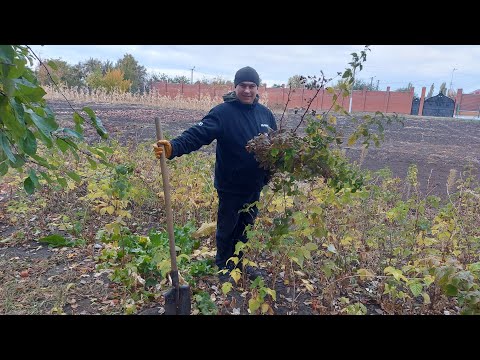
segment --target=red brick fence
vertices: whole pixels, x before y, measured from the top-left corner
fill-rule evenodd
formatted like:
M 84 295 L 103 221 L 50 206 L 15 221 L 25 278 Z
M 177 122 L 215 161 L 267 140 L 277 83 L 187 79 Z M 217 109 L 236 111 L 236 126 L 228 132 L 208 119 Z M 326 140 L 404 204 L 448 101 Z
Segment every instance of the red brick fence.
M 352 104 L 352 112 L 374 112 L 379 111 L 386 113 L 411 114 L 414 88 L 407 92 L 391 91 L 388 86 L 386 91 L 377 91 L 357 90 L 353 91 Z M 163 82 L 156 82 L 151 86 L 162 96 L 174 97 L 179 96 L 201 99 L 206 96 L 217 99 L 221 102 L 221 95 L 233 90 L 233 86 L 227 85 L 186 84 L 175 84 Z M 465 115 L 473 113 L 478 114 L 480 107 L 480 94 L 463 94 L 462 89 L 458 89 L 455 101 L 455 115 Z M 259 90 L 259 96 L 268 99 L 268 106 L 272 108 L 283 108 L 288 98 L 289 88 L 284 87 L 278 88 L 269 88 L 261 86 Z M 288 104 L 288 109 L 299 108 L 306 108 L 308 102 L 314 95 L 317 90 L 296 89 L 290 95 L 290 100 Z M 318 111 L 327 110 L 333 105 L 333 95 L 322 89 L 310 107 Z M 351 97 L 341 97 L 337 98 L 337 103 L 348 111 Z M 422 88 L 418 115 L 422 113 L 426 88 Z

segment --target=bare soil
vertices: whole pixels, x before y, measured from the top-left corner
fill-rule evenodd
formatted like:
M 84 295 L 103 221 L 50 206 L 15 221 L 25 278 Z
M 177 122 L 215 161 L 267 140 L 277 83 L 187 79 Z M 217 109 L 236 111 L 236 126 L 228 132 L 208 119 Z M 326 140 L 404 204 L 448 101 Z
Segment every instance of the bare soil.
M 402 178 L 406 176 L 409 165 L 416 164 L 418 168 L 418 176 L 421 191 L 442 196 L 446 195 L 446 182 L 451 169 L 455 169 L 460 173 L 469 164 L 473 165 L 477 175 L 480 163 L 480 121 L 448 118 L 402 115 L 404 125 L 394 124 L 385 129 L 385 142 L 378 148 L 372 145 L 362 158 L 361 145 L 344 146 L 347 156 L 351 159 L 360 163 L 363 168 L 374 170 L 389 167 L 394 175 Z M 167 109 L 138 105 L 93 103 L 91 104 L 73 104 L 76 109 L 86 106 L 91 107 L 102 121 L 109 132 L 123 143 L 130 142 L 155 141 L 154 117 L 160 118 L 164 132 L 171 137 L 175 137 L 200 120 L 208 112 L 196 110 Z M 71 121 L 73 112 L 66 102 L 55 101 L 50 103 L 58 118 L 67 121 Z M 338 116 L 338 127 L 346 136 L 353 128 L 352 122 L 345 117 Z M 288 129 L 297 125 L 300 119 L 300 114 L 285 114 L 284 123 Z M 277 121 L 281 118 L 282 113 L 276 113 Z M 89 135 L 94 138 L 94 132 L 90 130 Z

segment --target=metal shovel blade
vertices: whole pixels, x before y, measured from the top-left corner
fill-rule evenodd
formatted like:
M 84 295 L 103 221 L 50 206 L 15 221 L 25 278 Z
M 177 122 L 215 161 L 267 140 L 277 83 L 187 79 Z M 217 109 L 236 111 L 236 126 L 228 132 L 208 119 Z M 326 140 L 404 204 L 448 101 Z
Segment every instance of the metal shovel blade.
M 191 309 L 191 294 L 189 285 L 180 285 L 178 289 L 178 304 L 176 299 L 177 289 L 171 287 L 165 294 L 165 315 L 190 315 Z

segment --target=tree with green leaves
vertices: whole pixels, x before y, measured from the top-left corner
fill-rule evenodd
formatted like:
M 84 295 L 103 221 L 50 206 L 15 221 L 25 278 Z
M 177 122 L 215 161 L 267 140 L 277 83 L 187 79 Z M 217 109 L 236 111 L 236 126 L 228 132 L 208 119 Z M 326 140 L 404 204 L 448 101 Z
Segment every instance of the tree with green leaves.
M 115 68 L 121 70 L 124 74 L 124 79 L 131 81 L 131 87 L 130 91 L 133 93 L 139 92 L 143 92 L 144 88 L 146 84 L 147 73 L 145 67 L 139 65 L 136 59 L 130 54 L 125 54 L 123 58 L 117 61 Z
M 368 91 L 374 91 L 376 90 L 376 86 L 366 82 L 365 80 L 361 79 L 355 79 L 353 85 L 352 90 L 363 90 L 364 88 Z M 345 79 L 340 79 L 342 80 L 337 81 L 337 84 L 333 87 L 336 89 L 340 89 L 345 82 Z
M 230 80 L 226 80 L 222 77 L 221 76 L 217 76 L 212 79 L 211 79 L 209 83 L 213 85 L 232 85 L 233 87 L 233 82 Z
M 109 72 L 113 71 L 115 68 L 115 67 L 112 61 L 106 60 L 102 65 L 102 71 L 103 75 L 105 75 Z
M 40 85 L 44 86 L 46 85 L 51 86 L 55 82 L 65 84 L 68 86 L 71 78 L 73 74 L 73 70 L 71 66 L 65 61 L 60 59 L 44 59 L 45 66 L 37 66 L 35 73 Z M 48 64 L 50 63 L 55 64 L 54 69 Z
M 73 128 L 59 126 L 54 114 L 44 99 L 46 92 L 39 84 L 34 72 L 27 64 L 32 66 L 35 58 L 42 63 L 28 46 L 14 45 L 0 45 L 0 177 L 6 175 L 10 168 L 27 175 L 24 181 L 24 187 L 27 193 L 33 193 L 35 188 L 39 186 L 39 176 L 43 177 L 48 183 L 56 182 L 62 186 L 66 184 L 65 175 L 76 181 L 80 179 L 77 174 L 60 167 L 49 159 L 48 152 L 53 151 L 70 152 L 78 159 L 78 153 L 87 155 L 91 166 L 96 166 L 97 161 L 107 164 L 105 149 L 87 146 L 85 151 L 79 148 L 79 142 L 83 142 L 83 136 L 86 120 L 79 112 L 74 110 L 73 120 L 74 124 Z M 87 114 L 91 124 L 102 138 L 108 138 L 107 133 L 100 120 L 90 108 L 85 107 L 81 110 Z M 52 69 L 57 71 L 56 63 L 52 61 L 47 64 Z
M 293 88 L 302 88 L 304 84 L 306 79 L 302 76 L 300 75 L 294 75 L 288 79 L 287 86 Z
M 167 75 L 164 73 L 159 74 L 154 72 L 155 73 L 147 74 L 146 79 L 146 86 L 145 91 L 149 94 L 151 90 L 154 83 L 159 82 L 167 82 L 168 80 L 168 75 Z
M 103 85 L 103 77 L 102 73 L 100 69 L 98 69 L 86 76 L 86 84 L 89 88 L 93 89 L 97 89 L 102 87 Z
M 98 71 L 102 73 L 103 73 L 103 63 L 102 61 L 98 59 L 91 58 L 83 63 L 82 64 L 83 70 L 85 74 L 87 76 L 92 73 Z
M 367 83 L 365 80 L 361 79 L 355 79 L 352 89 L 355 90 L 361 90 L 365 89 L 368 91 L 373 91 L 375 90 L 375 86 L 372 85 L 374 84 Z
M 75 87 L 89 86 L 94 88 L 98 87 L 98 80 L 114 69 L 113 63 L 108 60 L 104 62 L 98 59 L 91 58 L 84 62 L 80 62 L 75 65 L 69 65 L 66 61 L 59 59 L 45 59 L 35 67 L 35 74 L 38 79 L 41 86 L 52 86 L 54 82 L 65 85 L 70 88 Z M 49 66 L 50 62 L 55 64 L 55 69 Z
M 179 84 L 181 83 L 188 84 L 190 83 L 190 79 L 183 75 L 182 76 L 178 75 L 176 75 L 176 76 L 168 78 L 168 82 L 171 83 Z
M 76 87 L 83 87 L 86 85 L 85 80 L 86 77 L 84 73 L 80 62 L 77 64 L 69 67 L 69 71 L 66 75 L 65 78 L 65 83 L 69 88 Z
M 402 92 L 407 92 L 411 91 L 412 87 L 413 89 L 413 85 L 410 81 L 406 87 L 402 87 L 398 88 L 395 90 L 393 91 Z

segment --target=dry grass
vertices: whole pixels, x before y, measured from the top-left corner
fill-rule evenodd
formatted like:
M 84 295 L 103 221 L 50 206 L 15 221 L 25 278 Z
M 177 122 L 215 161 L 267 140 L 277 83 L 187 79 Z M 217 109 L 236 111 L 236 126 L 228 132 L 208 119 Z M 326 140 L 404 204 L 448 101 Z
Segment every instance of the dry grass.
M 64 100 L 65 96 L 69 101 L 104 103 L 133 104 L 137 104 L 151 106 L 155 106 L 163 108 L 173 108 L 208 111 L 215 106 L 223 102 L 222 98 L 218 96 L 213 98 L 208 95 L 203 95 L 200 99 L 187 97 L 179 95 L 173 98 L 166 96 L 161 96 L 157 91 L 153 91 L 147 94 L 134 94 L 127 92 L 121 92 L 117 91 L 109 93 L 102 89 L 93 90 L 89 92 L 88 89 L 76 89 L 65 87 L 58 88 L 51 86 L 43 86 L 46 92 L 45 99 L 50 100 Z M 268 95 L 264 92 L 260 102 L 268 107 Z

